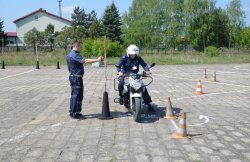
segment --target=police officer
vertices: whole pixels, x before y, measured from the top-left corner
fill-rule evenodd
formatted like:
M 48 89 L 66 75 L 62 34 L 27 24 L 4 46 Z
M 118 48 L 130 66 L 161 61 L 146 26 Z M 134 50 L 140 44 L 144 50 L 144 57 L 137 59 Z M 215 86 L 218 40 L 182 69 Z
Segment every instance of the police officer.
M 119 79 L 118 87 L 120 99 L 119 97 L 119 102 L 122 106 L 123 103 L 122 94 L 124 83 L 124 78 L 123 74 L 132 72 L 133 73 L 138 73 L 139 71 L 139 65 L 141 65 L 146 73 L 149 73 L 149 69 L 147 64 L 144 61 L 139 55 L 139 49 L 135 44 L 134 46 L 133 44 L 129 46 L 126 51 L 127 52 L 126 55 L 121 57 L 118 63 L 117 65 L 116 63 L 117 71 L 119 76 L 118 81 Z M 146 86 L 143 91 L 142 96 L 145 103 L 146 104 L 148 104 L 148 111 L 152 112 L 156 112 L 155 111 L 151 105 L 150 103 L 152 102 L 151 98 L 148 93 Z
M 72 48 L 72 49 L 67 56 L 66 59 L 68 67 L 69 74 L 69 78 L 71 89 L 71 93 L 70 106 L 69 113 L 70 117 L 74 118 L 75 119 L 86 119 L 86 117 L 82 115 L 81 111 L 82 107 L 83 93 L 84 88 L 83 84 L 83 80 L 82 78 L 84 74 L 84 69 L 83 64 L 90 63 L 99 62 L 103 60 L 103 57 L 101 56 L 97 59 L 87 59 L 83 58 L 80 54 L 80 51 L 82 46 L 81 42 L 74 42 Z

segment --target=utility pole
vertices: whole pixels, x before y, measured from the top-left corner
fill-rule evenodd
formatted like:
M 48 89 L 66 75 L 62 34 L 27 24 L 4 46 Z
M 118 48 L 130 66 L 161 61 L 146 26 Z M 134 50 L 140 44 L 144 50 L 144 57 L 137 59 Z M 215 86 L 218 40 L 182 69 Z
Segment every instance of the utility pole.
M 57 0 L 59 4 L 59 16 L 62 17 L 61 6 L 61 4 L 62 0 Z

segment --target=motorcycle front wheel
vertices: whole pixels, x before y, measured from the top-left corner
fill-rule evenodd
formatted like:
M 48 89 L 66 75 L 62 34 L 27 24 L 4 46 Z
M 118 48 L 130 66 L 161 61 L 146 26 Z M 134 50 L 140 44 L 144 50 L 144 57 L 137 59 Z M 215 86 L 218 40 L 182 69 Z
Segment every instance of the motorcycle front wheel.
M 133 102 L 132 100 L 133 106 L 132 104 L 133 108 L 132 109 L 134 110 L 133 117 L 135 122 L 140 122 L 141 120 L 141 98 L 135 97 L 137 98 L 132 98 Z

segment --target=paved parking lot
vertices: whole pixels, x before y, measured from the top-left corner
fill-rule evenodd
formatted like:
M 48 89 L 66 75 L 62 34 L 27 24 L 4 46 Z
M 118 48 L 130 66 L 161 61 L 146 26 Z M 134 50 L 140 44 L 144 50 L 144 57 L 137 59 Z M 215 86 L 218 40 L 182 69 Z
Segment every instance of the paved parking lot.
M 44 162 L 51 161 L 105 161 L 109 162 L 118 161 L 131 161 L 145 162 L 149 161 L 160 162 L 203 161 L 250 162 L 250 64 L 227 64 L 217 65 L 156 65 L 152 70 L 154 81 L 148 89 L 153 101 L 153 105 L 158 111 L 154 114 L 148 114 L 144 109 L 142 123 L 135 123 L 131 115 L 123 106 L 113 103 L 113 99 L 119 94 L 113 88 L 113 80 L 116 76 L 115 68 L 111 65 L 107 67 L 107 89 L 109 96 L 110 113 L 115 118 L 111 120 L 99 120 L 98 116 L 102 113 L 102 100 L 104 89 L 104 67 L 85 67 L 83 114 L 87 115 L 87 120 L 75 120 L 68 117 L 70 93 L 67 68 L 63 65 L 60 70 L 55 67 L 42 67 L 38 70 L 31 66 L 7 66 L 5 70 L 0 69 L 0 161 L 40 161 Z M 178 140 L 171 137 L 176 130 L 175 125 L 178 125 L 178 118 L 172 121 L 164 118 L 166 106 L 166 99 L 169 95 L 171 99 L 174 112 L 178 115 L 182 112 L 187 112 L 187 130 L 193 139 L 186 139 Z M 201 79 L 203 95 L 196 95 L 196 87 L 198 79 Z M 213 82 L 213 75 L 216 70 L 217 82 Z M 207 72 L 207 79 L 203 78 L 205 68 Z

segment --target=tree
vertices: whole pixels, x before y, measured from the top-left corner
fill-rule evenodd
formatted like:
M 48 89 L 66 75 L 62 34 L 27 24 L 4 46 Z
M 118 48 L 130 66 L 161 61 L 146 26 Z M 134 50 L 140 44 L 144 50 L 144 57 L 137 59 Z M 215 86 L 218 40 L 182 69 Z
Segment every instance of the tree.
M 123 30 L 125 37 L 124 36 L 125 45 L 127 45 L 133 43 L 141 47 L 141 48 L 145 47 L 156 46 L 164 42 L 163 37 L 166 27 L 164 26 L 165 20 L 166 22 L 165 15 L 165 8 L 167 1 L 165 0 L 134 0 L 131 7 L 130 6 L 129 11 L 124 14 L 123 19 Z
M 6 43 L 6 35 L 4 33 L 4 28 L 3 30 L 4 26 L 3 23 L 5 22 L 1 20 L 1 17 L 0 19 L 0 47 L 4 46 L 2 47 L 4 47 Z
M 244 46 L 246 46 L 249 50 L 250 48 L 250 26 L 243 29 L 242 37 L 242 41 L 241 45 Z
M 90 26 L 89 31 L 88 29 L 88 34 L 90 38 L 95 39 L 99 37 L 100 35 L 101 37 L 101 25 L 98 20 L 94 20 Z
M 190 36 L 190 40 L 193 46 L 196 50 L 203 51 L 209 44 L 210 39 L 211 41 L 211 36 L 212 36 L 210 32 L 211 32 L 211 17 L 210 17 L 215 10 L 215 2 L 212 0 L 201 0 L 203 1 L 198 1 L 196 5 L 195 3 L 196 12 L 193 18 L 194 18 L 191 24 Z
M 45 42 L 44 35 L 41 31 L 40 33 L 36 28 L 34 28 L 32 29 L 26 33 L 25 32 L 24 39 L 25 44 L 30 45 L 34 47 L 34 53 L 36 50 L 36 45 L 43 45 Z
M 50 50 L 53 51 L 53 48 L 55 36 L 54 33 L 55 35 L 54 30 L 54 26 L 52 24 L 48 24 L 44 32 L 45 34 L 45 39 L 46 37 L 48 44 L 49 42 L 50 48 Z
M 169 1 L 166 5 L 167 6 L 166 9 L 165 15 L 166 19 L 165 26 L 165 37 L 164 39 L 167 44 L 174 49 L 176 48 L 181 40 L 181 37 L 185 35 L 184 32 L 184 16 L 183 14 L 184 0 L 171 0 L 173 1 Z
M 71 19 L 72 27 L 75 28 L 79 26 L 84 26 L 84 28 L 87 28 L 88 24 L 87 23 L 87 16 L 84 10 L 85 9 L 81 9 L 78 5 L 78 7 L 75 7 L 73 10 L 73 12 L 71 16 L 72 20 Z
M 119 12 L 117 8 L 114 3 L 113 1 L 111 5 L 106 7 L 102 20 L 103 30 L 103 34 L 106 33 L 107 37 L 108 38 L 113 41 L 117 41 L 121 42 L 121 34 L 122 36 L 121 27 L 122 23 L 121 22 L 121 18 L 119 14 Z
M 228 42 L 227 42 L 229 38 L 229 31 L 227 27 L 228 21 L 228 17 L 225 11 L 220 8 L 216 9 L 210 14 L 208 24 L 210 24 L 208 30 L 208 35 L 207 46 L 213 46 L 218 48 L 222 47 L 226 47 L 228 46 Z
M 241 39 L 241 33 L 243 28 L 245 24 L 244 20 L 245 16 L 245 14 L 243 10 L 241 8 L 241 1 L 239 0 L 232 0 L 228 6 L 227 7 L 226 11 L 229 18 L 228 29 L 229 27 L 229 38 L 228 45 L 230 49 L 232 44 L 237 47 L 241 46 L 240 45 Z
M 66 51 L 68 46 L 69 46 L 69 44 L 73 43 L 73 42 L 71 38 L 71 33 L 73 29 L 70 27 L 63 27 L 61 31 L 58 34 L 55 40 L 55 42 L 59 47 L 64 48 L 65 52 Z
M 86 24 L 86 29 L 89 29 L 91 25 L 94 21 L 98 21 L 97 14 L 93 9 L 87 16 L 86 21 L 87 21 Z

